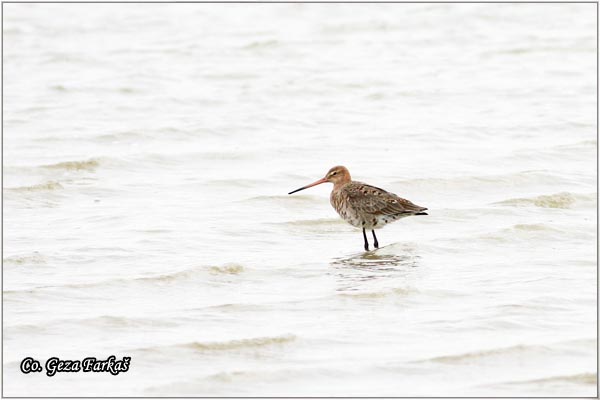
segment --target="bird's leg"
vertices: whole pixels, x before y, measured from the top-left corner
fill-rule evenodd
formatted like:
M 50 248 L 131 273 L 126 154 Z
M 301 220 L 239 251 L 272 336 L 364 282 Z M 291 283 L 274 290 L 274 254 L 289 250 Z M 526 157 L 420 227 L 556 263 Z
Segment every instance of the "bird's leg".
M 366 234 L 365 229 L 364 227 L 363 229 L 364 245 L 365 251 L 369 251 L 369 247 L 367 238 Z
M 378 243 L 377 236 L 376 238 L 375 232 L 373 229 L 372 232 L 374 239 L 374 244 L 375 248 L 379 248 Z

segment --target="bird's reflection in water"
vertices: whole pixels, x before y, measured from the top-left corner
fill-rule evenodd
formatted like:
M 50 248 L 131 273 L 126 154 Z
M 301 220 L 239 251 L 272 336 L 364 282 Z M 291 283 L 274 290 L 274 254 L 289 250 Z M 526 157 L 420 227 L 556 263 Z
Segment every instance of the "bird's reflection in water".
M 336 276 L 339 286 L 337 290 L 343 292 L 348 291 L 365 290 L 378 290 L 386 287 L 395 286 L 393 282 L 400 283 L 395 280 L 399 279 L 405 282 L 406 278 L 413 274 L 418 266 L 420 257 L 416 254 L 413 247 L 405 245 L 390 245 L 375 251 L 358 253 L 351 256 L 334 259 L 331 263 L 332 269 L 331 273 Z

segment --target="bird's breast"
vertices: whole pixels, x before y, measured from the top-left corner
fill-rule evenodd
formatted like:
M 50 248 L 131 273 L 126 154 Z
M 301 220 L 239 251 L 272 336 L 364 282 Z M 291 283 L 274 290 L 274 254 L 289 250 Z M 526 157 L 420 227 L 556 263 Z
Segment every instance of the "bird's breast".
M 337 212 L 340 216 L 343 219 L 347 222 L 356 227 L 363 227 L 362 220 L 357 210 L 352 207 L 352 204 L 348 196 L 343 194 L 341 191 L 332 191 L 330 197 L 330 202 L 332 206 Z

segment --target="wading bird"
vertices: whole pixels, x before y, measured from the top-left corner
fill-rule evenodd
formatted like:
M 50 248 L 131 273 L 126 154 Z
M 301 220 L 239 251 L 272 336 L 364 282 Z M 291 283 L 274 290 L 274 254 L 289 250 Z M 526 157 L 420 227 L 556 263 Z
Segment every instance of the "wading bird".
M 362 228 L 363 233 L 365 250 L 369 251 L 369 244 L 367 239 L 366 230 L 371 230 L 373 235 L 375 248 L 380 248 L 374 229 L 378 229 L 390 223 L 402 218 L 415 215 L 429 215 L 424 212 L 427 208 L 418 206 L 411 202 L 385 190 L 360 182 L 352 181 L 348 169 L 343 166 L 335 166 L 328 171 L 324 178 L 288 193 L 291 194 L 324 183 L 329 182 L 334 184 L 330 197 L 330 202 L 333 207 L 345 221 L 358 228 Z

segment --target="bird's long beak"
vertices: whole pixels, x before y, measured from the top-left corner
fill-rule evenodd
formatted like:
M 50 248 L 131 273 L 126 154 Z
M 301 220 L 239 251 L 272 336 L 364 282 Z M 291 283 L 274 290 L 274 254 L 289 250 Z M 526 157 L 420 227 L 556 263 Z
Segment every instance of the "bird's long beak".
M 288 194 L 292 194 L 299 191 L 327 182 L 327 178 L 323 178 L 318 180 L 317 181 L 305 186 L 288 193 Z

